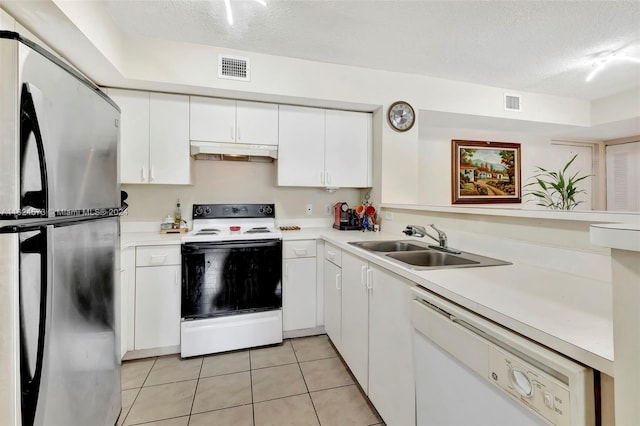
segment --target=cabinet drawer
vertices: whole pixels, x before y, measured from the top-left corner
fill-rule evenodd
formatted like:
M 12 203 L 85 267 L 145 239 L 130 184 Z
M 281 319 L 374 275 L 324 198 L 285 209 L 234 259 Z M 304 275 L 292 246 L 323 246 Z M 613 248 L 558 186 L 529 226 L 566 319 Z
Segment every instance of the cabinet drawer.
M 334 264 L 341 267 L 341 258 L 342 253 L 340 248 L 329 243 L 325 243 L 324 252 L 324 258 Z
M 283 258 L 288 259 L 292 258 L 309 257 L 316 257 L 316 240 L 301 240 L 299 241 L 283 241 Z
M 181 265 L 181 245 L 176 245 L 168 246 L 164 246 L 144 246 L 136 248 L 136 266 L 153 266 L 176 265 Z

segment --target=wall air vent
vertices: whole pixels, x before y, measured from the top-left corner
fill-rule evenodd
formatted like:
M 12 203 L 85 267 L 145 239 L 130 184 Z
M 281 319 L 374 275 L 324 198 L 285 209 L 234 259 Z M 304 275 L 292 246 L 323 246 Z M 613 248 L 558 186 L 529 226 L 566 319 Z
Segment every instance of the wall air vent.
M 250 81 L 250 63 L 249 58 L 242 57 L 223 54 L 218 54 L 218 78 L 246 81 Z
M 520 112 L 522 111 L 521 106 L 521 95 L 510 94 L 504 93 L 504 107 L 505 111 L 511 111 Z

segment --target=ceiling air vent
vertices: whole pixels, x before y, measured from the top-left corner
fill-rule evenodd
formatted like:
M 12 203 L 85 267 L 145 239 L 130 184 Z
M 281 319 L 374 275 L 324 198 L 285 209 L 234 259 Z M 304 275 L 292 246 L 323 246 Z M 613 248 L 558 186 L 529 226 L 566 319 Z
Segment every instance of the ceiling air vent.
M 521 112 L 521 97 L 520 95 L 510 94 L 506 94 L 505 92 L 504 97 L 504 109 L 507 111 L 512 111 Z
M 224 55 L 220 54 L 218 57 L 218 78 L 247 81 L 250 81 L 250 65 L 249 58 L 229 55 Z

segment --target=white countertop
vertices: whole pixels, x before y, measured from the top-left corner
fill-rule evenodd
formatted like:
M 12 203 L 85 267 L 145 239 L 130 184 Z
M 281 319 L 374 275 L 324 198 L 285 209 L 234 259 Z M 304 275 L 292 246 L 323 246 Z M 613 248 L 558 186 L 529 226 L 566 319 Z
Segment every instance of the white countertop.
M 282 232 L 283 240 L 322 239 L 337 245 L 343 249 L 391 271 L 481 315 L 584 364 L 613 376 L 613 328 L 611 282 L 582 277 L 538 266 L 516 262 L 512 265 L 501 266 L 420 271 L 410 269 L 347 243 L 351 241 L 374 240 L 395 240 L 412 238 L 381 232 L 340 231 L 325 227 Z M 140 245 L 180 244 L 181 235 L 161 235 L 157 232 L 122 232 L 122 248 Z M 505 256 L 499 256 L 502 260 L 513 261 Z
M 640 224 L 631 223 L 629 224 L 595 224 L 590 226 L 590 240 L 592 244 L 623 250 L 636 251 L 640 251 Z

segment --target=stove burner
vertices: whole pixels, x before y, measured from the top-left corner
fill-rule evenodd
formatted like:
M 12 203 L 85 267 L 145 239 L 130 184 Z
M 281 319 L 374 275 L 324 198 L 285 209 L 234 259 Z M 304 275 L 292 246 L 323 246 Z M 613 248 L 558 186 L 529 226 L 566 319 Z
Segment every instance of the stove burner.
M 252 228 L 246 231 L 246 233 L 250 234 L 257 233 L 270 233 L 271 231 L 266 227 L 254 227 L 256 228 Z

